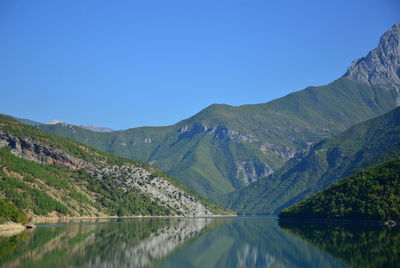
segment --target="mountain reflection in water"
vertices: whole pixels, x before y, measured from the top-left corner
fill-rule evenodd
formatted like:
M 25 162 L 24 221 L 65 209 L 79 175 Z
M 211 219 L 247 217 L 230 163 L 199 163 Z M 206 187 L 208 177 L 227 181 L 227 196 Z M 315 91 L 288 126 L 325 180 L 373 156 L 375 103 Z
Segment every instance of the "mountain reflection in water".
M 236 218 L 183 218 L 127 219 L 93 223 L 67 223 L 60 226 L 40 227 L 30 232 L 24 232 L 16 236 L 0 238 L 0 267 L 162 267 L 310 267 L 388 267 L 399 262 L 399 233 L 395 230 L 376 228 L 369 229 L 349 228 L 341 226 L 289 225 L 279 226 L 276 217 L 238 217 Z M 369 254 L 365 258 L 362 254 Z
M 59 227 L 39 227 L 31 232 L 26 232 L 11 238 L 0 238 L 0 267 L 62 267 L 66 266 L 71 267 L 149 267 L 153 266 L 163 258 L 207 228 L 213 220 L 201 218 L 188 220 L 180 219 L 144 219 L 124 220 L 116 222 L 94 223 L 69 223 Z

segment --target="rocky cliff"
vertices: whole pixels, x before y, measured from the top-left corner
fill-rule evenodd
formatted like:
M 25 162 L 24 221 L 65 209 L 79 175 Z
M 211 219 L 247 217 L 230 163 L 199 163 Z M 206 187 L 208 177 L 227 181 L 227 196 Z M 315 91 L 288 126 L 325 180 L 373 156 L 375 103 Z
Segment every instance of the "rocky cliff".
M 344 77 L 358 83 L 363 83 L 372 86 L 377 86 L 393 90 L 395 90 L 397 97 L 397 105 L 400 105 L 400 23 L 396 23 L 393 27 L 383 34 L 377 47 L 369 52 L 367 56 L 354 61 L 349 68 Z

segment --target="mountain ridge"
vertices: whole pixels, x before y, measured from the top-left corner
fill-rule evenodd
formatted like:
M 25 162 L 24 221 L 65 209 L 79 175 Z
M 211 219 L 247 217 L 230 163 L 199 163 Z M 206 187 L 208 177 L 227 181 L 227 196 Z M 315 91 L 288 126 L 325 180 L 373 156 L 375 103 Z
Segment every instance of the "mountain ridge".
M 342 131 L 355 124 L 387 112 L 396 107 L 399 94 L 397 88 L 383 83 L 364 83 L 351 74 L 365 70 L 362 68 L 349 67 L 348 74 L 324 86 L 310 87 L 266 103 L 235 106 L 213 104 L 194 115 L 173 125 L 161 127 L 142 127 L 108 133 L 94 133 L 75 127 L 39 125 L 39 128 L 50 133 L 71 138 L 99 149 L 125 157 L 148 162 L 172 175 L 189 188 L 214 201 L 218 201 L 220 196 L 240 189 L 281 168 L 283 164 L 298 152 L 305 150 L 312 144 Z M 383 35 L 389 36 L 400 29 L 396 26 Z M 361 66 L 359 62 L 353 66 Z M 381 38 L 386 43 L 387 38 Z M 371 60 L 371 65 L 376 61 Z

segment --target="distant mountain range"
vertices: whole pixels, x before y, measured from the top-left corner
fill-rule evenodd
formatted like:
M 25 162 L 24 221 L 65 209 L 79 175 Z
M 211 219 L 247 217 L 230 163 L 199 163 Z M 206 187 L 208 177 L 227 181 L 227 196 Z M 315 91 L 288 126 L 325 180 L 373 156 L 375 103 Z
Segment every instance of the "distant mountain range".
M 133 159 L 149 162 L 172 175 L 189 188 L 212 200 L 220 202 L 222 196 L 239 190 L 277 171 L 290 159 L 300 152 L 307 150 L 314 144 L 322 139 L 339 133 L 353 125 L 385 113 L 396 107 L 400 101 L 400 85 L 399 46 L 400 24 L 396 24 L 381 37 L 378 46 L 365 57 L 354 61 L 343 77 L 325 86 L 307 88 L 267 103 L 251 105 L 234 106 L 215 104 L 208 107 L 192 117 L 170 126 L 162 127 L 143 127 L 111 132 L 95 132 L 80 127 L 60 124 L 52 125 L 38 125 L 39 128 L 49 133 L 74 139 L 83 143 L 108 152 Z
M 79 127 L 83 128 L 97 132 L 111 132 L 116 131 L 110 128 L 102 127 L 94 125 L 79 125 Z
M 82 128 L 90 130 L 97 132 L 113 132 L 114 130 L 109 128 L 97 126 L 95 125 L 79 125 L 80 128 Z M 59 120 L 53 120 L 50 122 L 46 124 L 49 125 L 57 125 L 74 126 Z M 34 124 L 37 126 L 44 124 L 39 123 Z
M 88 129 L 97 132 L 112 132 L 116 130 L 114 130 L 110 128 L 97 126 L 95 125 L 79 125 L 80 128 Z M 14 117 L 13 118 L 27 125 L 34 126 L 47 125 L 44 123 L 42 123 L 35 121 L 27 119 L 23 119 Z M 56 125 L 58 124 L 68 126 L 74 126 L 72 125 L 59 120 L 53 120 L 50 122 L 46 124 L 49 125 Z

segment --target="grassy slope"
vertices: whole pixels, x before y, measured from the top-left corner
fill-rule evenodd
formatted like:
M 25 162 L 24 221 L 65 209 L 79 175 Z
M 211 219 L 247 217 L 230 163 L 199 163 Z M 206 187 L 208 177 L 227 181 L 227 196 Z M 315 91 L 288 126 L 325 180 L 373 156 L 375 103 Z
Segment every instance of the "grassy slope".
M 289 161 L 277 172 L 242 190 L 234 193 L 229 196 L 231 208 L 241 213 L 262 214 L 277 213 L 284 208 L 302 200 L 314 193 L 321 191 L 333 183 L 350 175 L 360 169 L 375 165 L 394 158 L 400 156 L 400 108 L 396 108 L 391 112 L 359 124 L 333 137 L 323 140 L 312 147 L 309 152 Z
M 166 215 L 171 214 L 170 210 L 152 201 L 146 196 L 138 192 L 124 192 L 117 187 L 111 178 L 102 180 L 95 179 L 84 170 L 73 170 L 57 165 L 42 164 L 20 158 L 13 155 L 8 147 L 0 148 L 0 192 L 6 201 L 4 207 L 8 206 L 9 202 L 16 205 L 20 209 L 34 215 L 46 215 L 54 211 L 60 215 L 69 215 L 78 216 L 87 215 L 94 216 L 107 214 L 112 215 L 133 215 Z M 33 127 L 22 124 L 6 116 L 0 116 L 0 131 L 21 138 L 28 138 L 44 144 L 49 148 L 57 149 L 77 158 L 81 159 L 99 166 L 129 164 L 141 167 L 151 172 L 153 176 L 161 176 L 177 186 L 189 192 L 203 203 L 208 205 L 216 214 L 222 214 L 226 211 L 200 197 L 187 189 L 177 181 L 163 172 L 143 162 L 129 160 L 93 149 L 68 139 L 47 134 Z M 5 220 L 14 219 L 9 215 L 1 213 Z
M 98 133 L 76 127 L 56 125 L 43 125 L 39 127 L 45 131 L 57 135 L 68 137 L 97 148 L 129 158 L 149 162 L 173 175 L 182 183 L 203 195 L 215 200 L 220 199 L 221 195 L 246 186 L 235 174 L 238 163 L 250 163 L 253 167 L 266 162 L 273 170 L 280 168 L 287 159 L 280 153 L 289 150 L 293 152 L 307 148 L 309 142 L 314 142 L 344 130 L 354 124 L 368 119 L 388 111 L 395 106 L 394 97 L 390 91 L 356 84 L 343 78 L 321 87 L 310 87 L 303 90 L 264 104 L 246 105 L 236 107 L 225 105 L 212 105 L 194 116 L 169 127 L 144 127 L 109 133 Z M 255 138 L 253 142 L 244 142 L 230 139 L 220 135 L 205 133 L 198 129 L 201 125 L 218 128 L 222 131 L 227 128 Z M 185 126 L 193 127 L 193 131 L 183 134 L 179 131 Z M 266 152 L 260 152 L 260 146 L 267 146 Z M 148 138 L 152 139 L 151 144 L 144 141 Z
M 279 214 L 280 218 L 286 218 L 290 217 L 297 218 L 341 219 L 370 220 L 400 219 L 400 157 L 382 164 L 362 170 L 321 192 L 310 197 L 303 201 L 285 209 Z

